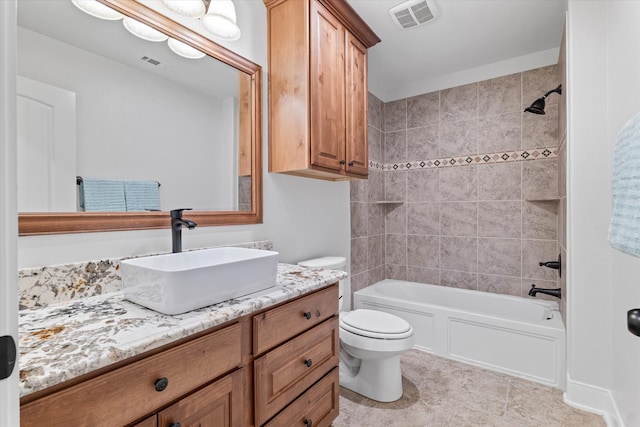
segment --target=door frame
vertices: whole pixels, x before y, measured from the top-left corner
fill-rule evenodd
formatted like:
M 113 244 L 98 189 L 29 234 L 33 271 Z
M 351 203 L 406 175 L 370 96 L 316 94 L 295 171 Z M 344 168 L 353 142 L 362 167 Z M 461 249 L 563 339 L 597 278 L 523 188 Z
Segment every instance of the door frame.
M 18 217 L 17 210 L 17 161 L 16 126 L 16 64 L 17 42 L 17 0 L 0 1 L 0 336 L 11 335 L 17 343 L 18 337 L 17 256 Z M 19 368 L 16 364 L 11 376 L 4 380 L 0 380 L 0 426 L 19 426 L 19 388 L 18 379 Z

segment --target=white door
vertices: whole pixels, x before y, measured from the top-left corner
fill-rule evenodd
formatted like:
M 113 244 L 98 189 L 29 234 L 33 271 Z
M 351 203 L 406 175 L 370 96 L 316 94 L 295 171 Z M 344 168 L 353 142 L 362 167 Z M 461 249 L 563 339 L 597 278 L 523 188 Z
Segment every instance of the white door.
M 23 77 L 17 76 L 17 94 L 18 208 L 18 212 L 76 212 L 76 110 L 76 96 L 73 92 Z
M 0 156 L 0 336 L 9 336 L 17 341 L 18 331 L 17 292 L 17 215 L 16 128 L 15 64 L 16 44 L 16 0 L 11 0 L 0 1 L 0 95 Z M 0 380 L 0 427 L 19 427 L 19 404 L 18 371 L 17 365 L 9 378 Z

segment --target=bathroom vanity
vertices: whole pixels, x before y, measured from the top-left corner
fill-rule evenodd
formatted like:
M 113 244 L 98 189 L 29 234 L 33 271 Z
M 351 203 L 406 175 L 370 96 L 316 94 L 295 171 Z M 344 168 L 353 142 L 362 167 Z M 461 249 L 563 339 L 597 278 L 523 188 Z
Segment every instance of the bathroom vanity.
M 159 426 L 200 425 L 207 426 L 293 426 L 329 426 L 338 414 L 338 374 L 339 348 L 338 325 L 338 281 L 346 276 L 344 272 L 310 269 L 280 263 L 276 288 L 175 316 L 163 315 L 124 300 L 119 292 L 21 312 L 21 422 L 23 426 L 60 425 Z

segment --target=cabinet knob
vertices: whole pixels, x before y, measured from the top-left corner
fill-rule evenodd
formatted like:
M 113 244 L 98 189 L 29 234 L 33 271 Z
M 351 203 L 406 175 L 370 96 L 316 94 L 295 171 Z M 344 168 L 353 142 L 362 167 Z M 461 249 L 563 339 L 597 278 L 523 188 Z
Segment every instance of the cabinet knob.
M 346 164 L 346 160 L 341 160 L 340 163 L 340 165 L 345 165 Z
M 307 367 L 311 367 L 313 362 L 312 363 L 312 359 L 306 359 L 305 358 L 304 363 Z
M 161 392 L 165 390 L 167 387 L 169 382 L 167 378 L 166 377 L 162 377 L 162 378 L 157 379 L 154 384 L 155 389 L 157 392 Z
M 305 419 L 304 421 L 305 427 L 312 427 L 313 423 L 314 422 L 310 419 Z
M 181 423 L 177 422 L 173 423 L 171 423 L 169 427 L 181 427 Z
M 311 319 L 312 315 L 312 313 L 310 312 L 304 312 L 303 315 L 307 320 Z
M 354 165 L 354 161 L 350 161 L 348 164 L 348 166 L 353 167 Z

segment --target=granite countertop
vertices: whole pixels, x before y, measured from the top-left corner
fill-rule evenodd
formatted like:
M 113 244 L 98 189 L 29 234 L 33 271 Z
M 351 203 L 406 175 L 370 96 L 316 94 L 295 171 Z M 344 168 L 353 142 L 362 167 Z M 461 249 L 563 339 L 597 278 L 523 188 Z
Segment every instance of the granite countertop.
M 321 288 L 348 276 L 345 272 L 320 269 L 312 269 L 286 264 L 278 264 L 276 287 L 246 296 L 178 315 L 165 315 L 124 300 L 122 291 L 55 304 L 43 308 L 20 310 L 19 315 L 20 397 L 35 392 L 164 345 L 248 314 Z

